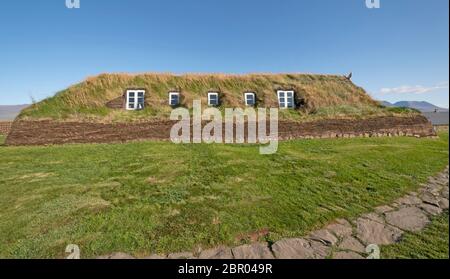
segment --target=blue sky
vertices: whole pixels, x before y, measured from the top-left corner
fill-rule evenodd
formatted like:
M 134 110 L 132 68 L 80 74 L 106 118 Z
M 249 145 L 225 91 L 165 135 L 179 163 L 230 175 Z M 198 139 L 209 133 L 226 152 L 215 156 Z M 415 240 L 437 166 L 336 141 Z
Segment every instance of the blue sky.
M 103 72 L 171 72 L 175 73 L 198 72 L 244 73 L 253 72 L 297 72 L 343 74 L 353 70 L 354 82 L 363 87 L 375 98 L 391 101 L 406 100 L 426 100 L 444 107 L 449 107 L 448 81 L 449 73 L 449 0 L 381 0 L 381 9 L 366 9 L 365 0 L 135 0 L 81 0 L 81 9 L 66 9 L 65 0 L 4 0 L 0 6 L 0 104 L 14 104 L 29 103 L 32 98 L 39 100 L 86 78 Z

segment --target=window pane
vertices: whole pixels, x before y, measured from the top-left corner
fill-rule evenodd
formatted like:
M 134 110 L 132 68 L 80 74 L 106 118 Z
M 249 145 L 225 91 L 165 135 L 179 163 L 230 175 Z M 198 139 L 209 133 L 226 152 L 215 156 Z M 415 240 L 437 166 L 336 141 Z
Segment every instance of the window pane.
M 216 94 L 210 94 L 209 97 L 209 105 L 218 105 L 218 95 Z
M 127 92 L 128 102 L 128 108 L 131 109 L 135 109 L 135 92 Z
M 134 104 L 134 108 L 139 109 L 143 109 L 144 107 L 144 96 L 143 92 L 139 92 L 135 95 L 138 96 L 131 102 Z M 136 104 L 133 103 L 137 102 L 136 103 Z
M 293 108 L 294 106 L 294 93 L 292 92 L 287 92 L 287 105 L 289 108 Z
M 170 104 L 173 105 L 178 105 L 179 101 L 179 96 L 175 94 L 172 94 L 170 97 Z
M 249 105 L 253 105 L 255 104 L 254 95 L 252 94 L 250 94 L 246 96 L 246 104 Z

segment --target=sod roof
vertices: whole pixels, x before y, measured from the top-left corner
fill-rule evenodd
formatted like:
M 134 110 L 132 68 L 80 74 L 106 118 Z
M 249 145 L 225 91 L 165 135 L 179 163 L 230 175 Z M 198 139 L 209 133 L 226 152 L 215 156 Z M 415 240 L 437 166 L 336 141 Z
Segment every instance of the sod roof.
M 213 91 L 220 92 L 221 100 L 221 107 L 244 107 L 244 92 L 256 92 L 259 107 L 277 107 L 277 96 L 276 91 L 282 89 L 293 89 L 296 93 L 296 97 L 304 101 L 304 105 L 297 109 L 281 112 L 281 118 L 301 119 L 314 117 L 361 116 L 387 113 L 387 109 L 382 107 L 366 93 L 364 89 L 357 86 L 343 76 L 333 75 L 291 74 L 257 74 L 237 75 L 215 74 L 188 74 L 182 75 L 148 73 L 144 74 L 103 74 L 89 78 L 25 109 L 17 118 L 22 119 L 31 119 L 74 120 L 111 122 L 132 121 L 152 119 L 167 119 L 172 109 L 168 104 L 168 92 L 173 91 L 181 91 L 181 105 L 190 108 L 193 100 L 202 99 L 202 104 L 206 104 L 208 92 Z M 146 108 L 141 111 L 127 111 L 119 109 L 108 108 L 105 103 L 121 97 L 127 88 L 141 88 L 146 90 Z

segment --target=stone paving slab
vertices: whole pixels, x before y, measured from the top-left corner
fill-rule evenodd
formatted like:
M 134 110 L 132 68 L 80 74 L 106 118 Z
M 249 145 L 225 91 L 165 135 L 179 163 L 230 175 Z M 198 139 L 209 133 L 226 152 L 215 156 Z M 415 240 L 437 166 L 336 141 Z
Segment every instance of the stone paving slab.
M 143 259 L 148 259 L 152 260 L 161 259 L 167 259 L 167 257 L 165 256 L 154 254 L 152 254 L 152 255 L 144 257 Z
M 439 206 L 439 201 L 437 197 L 433 194 L 430 192 L 424 192 L 421 197 L 421 198 L 423 202 L 424 203 L 436 206 Z
M 274 257 L 266 243 L 254 243 L 256 244 L 243 245 L 232 249 L 232 252 L 235 259 L 273 259 Z
M 318 241 L 322 243 L 327 246 L 334 246 L 338 242 L 338 238 L 329 231 L 325 229 L 321 229 L 323 230 L 316 231 L 310 234 L 308 238 L 313 240 Z
M 231 249 L 226 247 L 220 247 L 218 248 L 205 250 L 201 252 L 198 258 L 201 259 L 233 259 L 233 255 Z
M 423 211 L 416 207 L 406 207 L 393 212 L 386 213 L 386 222 L 403 230 L 413 232 L 417 232 L 423 229 L 428 223 L 429 225 L 430 220 Z
M 340 244 L 339 244 L 338 248 L 342 250 L 349 250 L 354 252 L 365 253 L 365 246 L 358 240 L 354 237 L 353 236 L 349 236 L 349 237 L 344 238 Z
M 356 224 L 356 236 L 366 245 L 372 244 L 383 245 L 387 245 L 395 243 L 399 241 L 403 233 L 400 229 L 394 227 L 371 219 L 362 218 L 358 218 Z
M 384 206 L 380 206 L 375 208 L 375 212 L 379 214 L 382 214 L 387 212 L 395 210 L 393 209 L 395 208 L 385 205 Z
M 439 203 L 439 207 L 444 210 L 450 209 L 449 208 L 449 202 L 448 198 L 440 198 Z
M 327 246 L 320 242 L 316 241 L 311 241 L 310 244 L 314 252 L 313 253 L 313 259 L 323 259 L 327 258 L 330 254 L 331 250 L 331 247 Z
M 371 213 L 365 214 L 360 217 L 362 218 L 374 221 L 380 223 L 384 223 L 384 221 L 382 217 L 376 213 L 374 212 Z
M 325 228 L 339 238 L 343 238 L 352 235 L 353 231 L 352 225 L 346 220 L 344 219 L 343 219 L 336 220 L 336 223 L 330 224 Z
M 291 239 L 283 239 L 277 242 L 272 246 L 272 250 L 276 258 L 283 259 L 318 259 L 325 258 L 329 253 L 329 247 L 319 242 L 311 242 L 305 239 L 299 238 L 293 238 Z
M 419 198 L 415 196 L 409 195 L 406 196 L 398 199 L 395 202 L 399 204 L 408 205 L 417 205 L 422 203 L 422 200 Z
M 429 204 L 422 204 L 418 207 L 427 213 L 433 216 L 436 216 L 442 214 L 443 210 L 442 208 L 438 206 L 434 206 Z
M 97 257 L 97 259 L 135 259 L 134 257 L 126 253 L 118 252 L 116 252 L 109 255 L 108 255 Z
M 180 252 L 182 253 L 177 253 L 169 254 L 167 258 L 170 259 L 193 259 L 194 257 L 193 253 L 189 252 Z

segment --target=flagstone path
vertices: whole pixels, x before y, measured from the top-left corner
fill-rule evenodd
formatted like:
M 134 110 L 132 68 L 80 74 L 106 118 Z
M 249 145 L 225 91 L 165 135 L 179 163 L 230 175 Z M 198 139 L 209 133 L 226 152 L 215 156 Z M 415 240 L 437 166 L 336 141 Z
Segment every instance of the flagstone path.
M 410 193 L 398 199 L 393 204 L 376 207 L 374 212 L 362 215 L 354 220 L 339 219 L 324 228 L 311 233 L 307 236 L 302 238 L 288 238 L 280 240 L 271 245 L 267 243 L 255 243 L 232 248 L 222 247 L 200 251 L 195 254 L 191 252 L 174 253 L 167 255 L 149 255 L 143 259 L 323 259 L 327 258 L 338 259 L 365 259 L 368 255 L 366 249 L 369 245 L 374 244 L 381 246 L 399 242 L 405 232 L 417 232 L 423 230 L 430 222 L 432 217 L 440 214 L 449 208 L 449 166 L 445 170 L 434 177 L 430 177 L 428 181 L 420 187 L 419 191 Z M 128 254 L 119 252 L 99 257 L 97 259 L 134 259 Z

